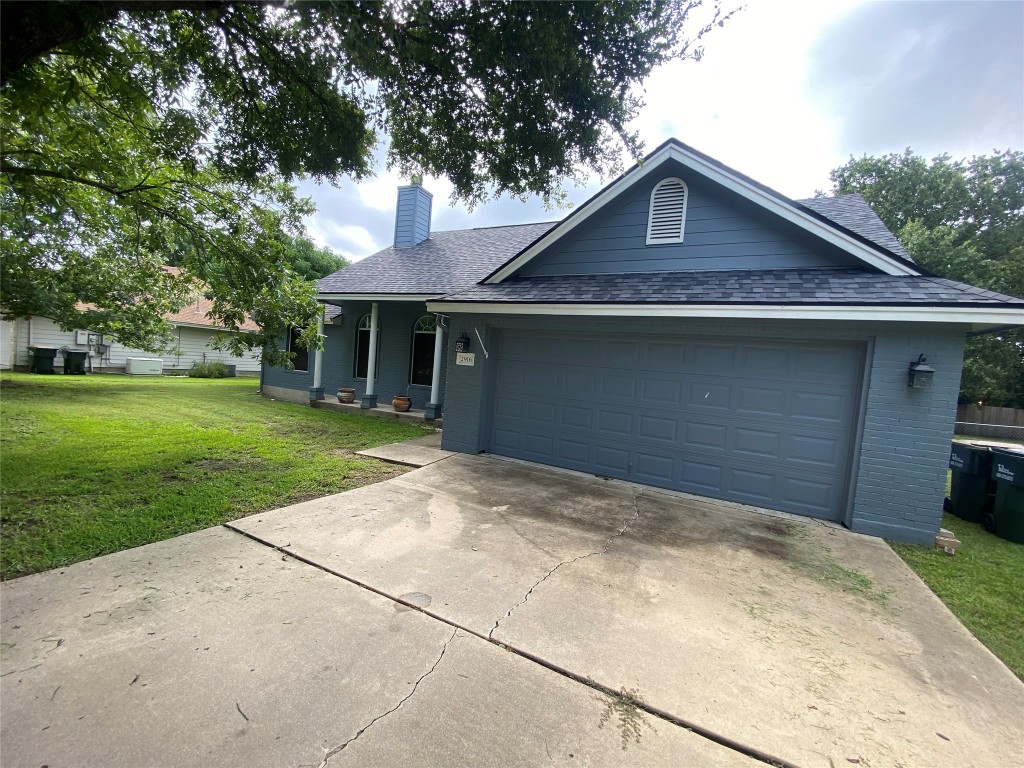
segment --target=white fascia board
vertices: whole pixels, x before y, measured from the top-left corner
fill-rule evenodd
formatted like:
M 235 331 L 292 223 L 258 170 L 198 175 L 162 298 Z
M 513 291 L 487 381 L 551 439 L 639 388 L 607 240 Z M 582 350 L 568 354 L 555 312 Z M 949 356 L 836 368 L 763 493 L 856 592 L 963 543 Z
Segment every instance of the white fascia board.
M 556 226 L 537 242 L 484 282 L 490 284 L 500 283 L 509 277 L 551 245 L 588 220 L 625 189 L 669 160 L 674 160 L 790 222 L 836 246 L 888 275 L 918 275 L 918 271 L 891 258 L 879 251 L 767 193 L 744 179 L 732 175 L 713 164 L 674 145 L 670 145 L 607 188 L 576 214 Z
M 441 294 L 436 293 L 432 294 L 363 294 L 341 293 L 321 293 L 316 296 L 317 301 L 363 301 L 382 302 L 393 301 L 398 302 L 425 301 L 436 298 Z
M 427 305 L 428 312 L 452 314 L 462 313 L 516 315 L 599 316 L 614 317 L 673 317 L 795 320 L 833 320 L 991 324 L 1024 326 L 1024 310 L 1019 308 L 842 306 L 758 305 L 582 304 L 510 304 L 431 301 Z
M 213 333 L 235 333 L 239 332 L 243 333 L 252 332 L 256 332 L 243 329 L 238 331 L 230 330 L 224 327 L 183 322 L 170 321 L 169 324 L 175 327 L 183 327 L 207 330 Z

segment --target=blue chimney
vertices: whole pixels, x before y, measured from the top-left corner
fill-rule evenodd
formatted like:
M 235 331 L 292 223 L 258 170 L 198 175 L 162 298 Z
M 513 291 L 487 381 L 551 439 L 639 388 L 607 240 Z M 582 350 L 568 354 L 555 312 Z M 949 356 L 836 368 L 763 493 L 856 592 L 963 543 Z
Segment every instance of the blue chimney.
M 394 247 L 399 248 L 414 246 L 427 240 L 430 234 L 432 195 L 422 187 L 422 177 L 414 176 L 410 185 L 399 187 L 398 194 L 394 235 Z

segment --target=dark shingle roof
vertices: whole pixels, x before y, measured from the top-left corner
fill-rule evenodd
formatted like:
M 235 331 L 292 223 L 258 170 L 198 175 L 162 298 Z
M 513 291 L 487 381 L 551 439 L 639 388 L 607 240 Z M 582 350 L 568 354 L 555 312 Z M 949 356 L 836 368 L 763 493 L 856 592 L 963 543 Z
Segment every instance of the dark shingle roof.
M 435 232 L 424 243 L 408 248 L 387 248 L 319 281 L 319 293 L 418 294 L 446 294 L 474 285 L 498 269 L 559 223 L 546 222 L 536 224 Z M 860 195 L 846 195 L 832 198 L 812 198 L 793 202 L 908 260 L 909 255 Z
M 858 194 L 840 195 L 842 196 L 801 199 L 794 202 L 811 210 L 905 259 L 913 261 L 911 256 L 878 216 L 863 197 Z
M 460 302 L 543 303 L 705 304 L 944 306 L 988 306 L 1021 307 L 1024 322 L 1024 300 L 941 278 L 920 276 L 893 276 L 856 269 L 807 269 L 803 270 L 746 270 L 555 276 L 512 278 L 499 284 L 476 285 L 444 297 L 443 301 Z
M 319 293 L 403 293 L 418 294 L 447 293 L 480 281 L 554 226 L 556 222 L 465 230 L 433 232 L 428 240 L 418 245 L 406 248 L 388 248 L 318 281 Z

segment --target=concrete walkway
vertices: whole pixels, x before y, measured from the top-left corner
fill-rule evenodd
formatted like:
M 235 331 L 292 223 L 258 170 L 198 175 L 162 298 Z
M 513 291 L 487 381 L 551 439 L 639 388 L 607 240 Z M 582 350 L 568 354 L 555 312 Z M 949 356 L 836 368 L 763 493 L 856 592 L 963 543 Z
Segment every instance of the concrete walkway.
M 356 454 L 380 459 L 387 462 L 416 467 L 422 467 L 453 456 L 455 453 L 441 449 L 441 431 L 429 435 L 404 442 L 384 445 L 357 452 Z
M 974 639 L 881 541 L 835 529 L 751 513 L 743 508 L 495 459 L 459 455 L 380 484 L 255 516 L 211 530 L 3 584 L 0 588 L 3 639 L 0 762 L 6 766 L 321 765 L 764 765 L 767 759 L 790 765 L 1008 766 L 1020 762 L 1024 685 Z

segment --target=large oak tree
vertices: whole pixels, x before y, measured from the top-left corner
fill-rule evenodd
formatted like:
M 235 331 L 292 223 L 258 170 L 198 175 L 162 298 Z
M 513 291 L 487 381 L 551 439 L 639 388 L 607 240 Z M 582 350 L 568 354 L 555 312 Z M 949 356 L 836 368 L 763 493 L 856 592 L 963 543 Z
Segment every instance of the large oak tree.
M 865 197 L 890 229 L 897 234 L 918 264 L 936 275 L 1024 298 L 1024 152 L 1010 151 L 955 161 L 945 154 L 929 161 L 908 149 L 902 154 L 855 158 L 831 173 L 834 194 L 859 193 Z M 1024 332 L 1010 331 L 976 337 L 968 341 L 961 387 L 961 401 L 1024 408 Z
M 271 364 L 287 358 L 277 343 L 287 325 L 311 329 L 318 312 L 311 287 L 290 268 L 289 248 L 310 208 L 286 182 L 301 176 L 329 182 L 371 174 L 372 152 L 379 138 L 387 135 L 389 166 L 450 178 L 457 196 L 473 205 L 492 195 L 539 196 L 556 203 L 563 183 L 586 171 L 613 172 L 623 151 L 638 155 L 642 145 L 625 127 L 641 105 L 634 88 L 659 64 L 680 57 L 700 57 L 692 43 L 725 18 L 716 4 L 696 29 L 691 19 L 701 0 L 631 0 L 575 3 L 454 0 L 265 3 L 206 0 L 3 3 L 0 8 L 2 266 L 0 304 L 9 315 L 48 315 L 65 327 L 87 327 L 114 335 L 130 345 L 154 349 L 166 329 L 159 315 L 186 300 L 190 286 L 159 268 L 171 252 L 214 300 L 216 318 L 231 329 L 250 314 L 264 331 L 233 337 L 232 344 L 259 347 Z

